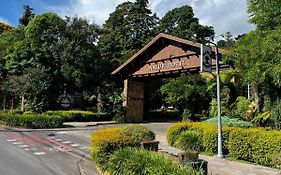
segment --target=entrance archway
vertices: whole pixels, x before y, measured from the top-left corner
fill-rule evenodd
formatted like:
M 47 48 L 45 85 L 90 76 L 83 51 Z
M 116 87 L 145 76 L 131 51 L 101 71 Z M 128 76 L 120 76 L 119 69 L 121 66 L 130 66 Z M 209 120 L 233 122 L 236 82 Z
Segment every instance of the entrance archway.
M 175 77 L 179 76 L 183 73 L 187 72 L 194 73 L 200 73 L 200 52 L 201 44 L 164 34 L 161 33 L 152 40 L 145 46 L 139 51 L 114 71 L 113 70 L 112 75 L 117 76 L 121 76 L 124 81 L 124 105 L 126 109 L 125 120 L 127 122 L 142 122 L 144 114 L 144 80 L 147 79 L 170 77 Z M 212 59 L 213 59 L 211 67 L 215 70 L 215 47 L 212 50 Z M 229 68 L 229 65 L 224 64 L 220 61 L 220 68 L 225 69 Z M 219 57 L 222 55 L 219 53 Z

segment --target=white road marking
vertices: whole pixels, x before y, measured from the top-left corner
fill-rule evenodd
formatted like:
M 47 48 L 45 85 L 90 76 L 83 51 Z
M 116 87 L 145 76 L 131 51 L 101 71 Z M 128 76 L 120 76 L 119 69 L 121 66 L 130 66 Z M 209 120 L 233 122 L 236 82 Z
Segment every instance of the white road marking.
M 30 151 L 30 149 L 28 148 L 23 149 L 26 151 Z
M 65 131 L 59 131 L 61 132 L 57 132 L 57 134 L 64 134 L 68 132 Z
M 57 141 L 61 141 L 63 139 L 54 139 Z
M 43 152 L 34 152 L 35 155 L 45 155 L 47 153 Z
M 65 141 L 61 143 L 67 144 L 71 143 L 71 141 Z
M 20 142 L 14 142 L 11 144 L 18 145 L 23 144 Z
M 14 139 L 10 139 L 6 141 L 10 142 L 16 142 L 16 140 Z
M 20 148 L 28 148 L 30 146 L 26 145 L 19 145 Z
M 81 146 L 78 144 L 71 144 L 71 146 L 76 147 Z
M 89 147 L 80 147 L 80 149 L 87 149 Z

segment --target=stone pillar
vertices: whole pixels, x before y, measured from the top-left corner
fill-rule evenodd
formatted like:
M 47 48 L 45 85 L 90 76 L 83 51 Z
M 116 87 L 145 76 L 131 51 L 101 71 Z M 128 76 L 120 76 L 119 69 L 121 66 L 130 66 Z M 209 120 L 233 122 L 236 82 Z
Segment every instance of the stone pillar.
M 125 122 L 141 122 L 143 121 L 144 101 L 144 82 L 140 81 L 132 80 L 133 79 L 128 79 L 124 81 L 124 96 L 125 98 L 124 105 L 126 108 L 125 118 Z

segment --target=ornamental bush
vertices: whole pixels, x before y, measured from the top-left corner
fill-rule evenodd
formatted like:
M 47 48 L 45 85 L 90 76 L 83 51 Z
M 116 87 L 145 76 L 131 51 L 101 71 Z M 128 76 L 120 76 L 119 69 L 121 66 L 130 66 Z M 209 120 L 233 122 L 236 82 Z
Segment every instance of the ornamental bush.
M 202 132 L 204 131 L 204 128 L 209 128 L 214 126 L 211 124 L 206 123 L 202 123 L 194 122 L 195 123 L 189 122 L 182 122 L 171 126 L 167 131 L 167 140 L 169 145 L 174 146 L 174 144 L 178 138 L 181 133 L 182 132 L 188 130 L 198 130 Z
M 137 125 L 135 126 L 130 126 L 122 128 L 112 128 L 99 130 L 93 133 L 91 139 L 91 156 L 95 164 L 97 164 L 103 171 L 107 170 L 110 156 L 113 152 L 119 149 L 126 147 L 139 147 L 141 141 L 149 141 L 154 140 L 155 136 L 155 134 L 151 131 L 141 126 Z
M 257 163 L 262 165 L 269 166 L 277 168 L 281 168 L 281 157 L 280 159 L 281 151 L 281 131 L 274 130 L 268 131 L 263 128 L 254 128 L 252 129 L 241 129 L 235 130 L 230 133 L 230 140 L 228 144 L 229 151 L 229 155 L 235 159 L 244 160 L 251 162 Z
M 202 173 L 194 171 L 187 167 L 176 163 L 170 160 L 165 157 L 160 155 L 155 152 L 147 151 L 142 149 L 130 148 L 124 148 L 126 149 L 121 149 L 114 152 L 110 159 L 108 169 L 109 173 L 113 175 L 165 175 L 169 174 L 176 175 L 201 175 Z
M 202 132 L 194 130 L 186 130 L 188 131 L 183 131 L 179 136 L 175 143 L 175 146 L 186 151 L 191 150 L 197 151 L 201 151 L 202 149 Z
M 51 116 L 40 114 L 29 114 L 19 115 L 21 114 L 0 113 L 0 124 L 3 125 L 7 126 L 14 127 L 34 128 L 54 128 L 62 126 L 63 122 L 62 118 L 58 116 Z
M 129 137 L 132 142 L 137 144 L 142 142 L 145 141 L 151 141 L 155 139 L 155 133 L 145 127 L 141 125 L 128 125 L 130 126 L 126 126 L 122 128 L 121 129 L 121 134 Z
M 263 165 L 277 168 L 281 168 L 281 130 L 267 130 L 264 128 L 242 128 L 228 127 L 224 126 L 222 131 L 223 143 L 223 154 L 236 159 L 243 160 Z M 202 151 L 208 152 L 213 154 L 217 153 L 217 126 L 205 123 L 191 123 L 184 122 L 173 125 L 169 128 L 167 133 L 167 137 L 170 145 L 176 146 L 178 145 L 174 143 L 180 142 L 179 141 L 183 142 L 184 138 L 179 138 L 184 136 L 184 132 L 191 131 L 198 131 L 202 133 Z M 191 144 L 186 141 L 186 144 Z
M 87 111 L 71 110 L 67 111 L 60 110 L 56 111 L 47 111 L 45 114 L 52 116 L 60 116 L 64 121 L 65 122 L 80 122 L 93 121 L 97 118 L 95 118 L 95 114 L 93 112 Z

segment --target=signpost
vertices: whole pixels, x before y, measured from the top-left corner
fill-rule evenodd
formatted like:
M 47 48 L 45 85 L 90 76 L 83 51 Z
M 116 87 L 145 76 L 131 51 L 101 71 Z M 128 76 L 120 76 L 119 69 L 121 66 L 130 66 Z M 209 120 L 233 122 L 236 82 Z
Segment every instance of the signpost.
M 221 117 L 220 90 L 220 84 L 219 71 L 219 67 L 218 48 L 216 44 L 212 42 L 208 41 L 206 42 L 208 42 L 214 45 L 215 45 L 216 50 L 215 52 L 216 66 L 217 84 L 217 109 L 218 127 L 218 152 L 217 157 L 222 158 L 223 158 L 222 145 L 222 128 Z M 212 70 L 212 59 L 211 55 L 212 53 L 212 49 L 210 46 L 206 46 L 202 44 L 201 45 L 201 54 L 200 58 L 201 62 L 200 61 L 201 67 L 201 73 L 202 71 L 207 72 L 211 72 Z

